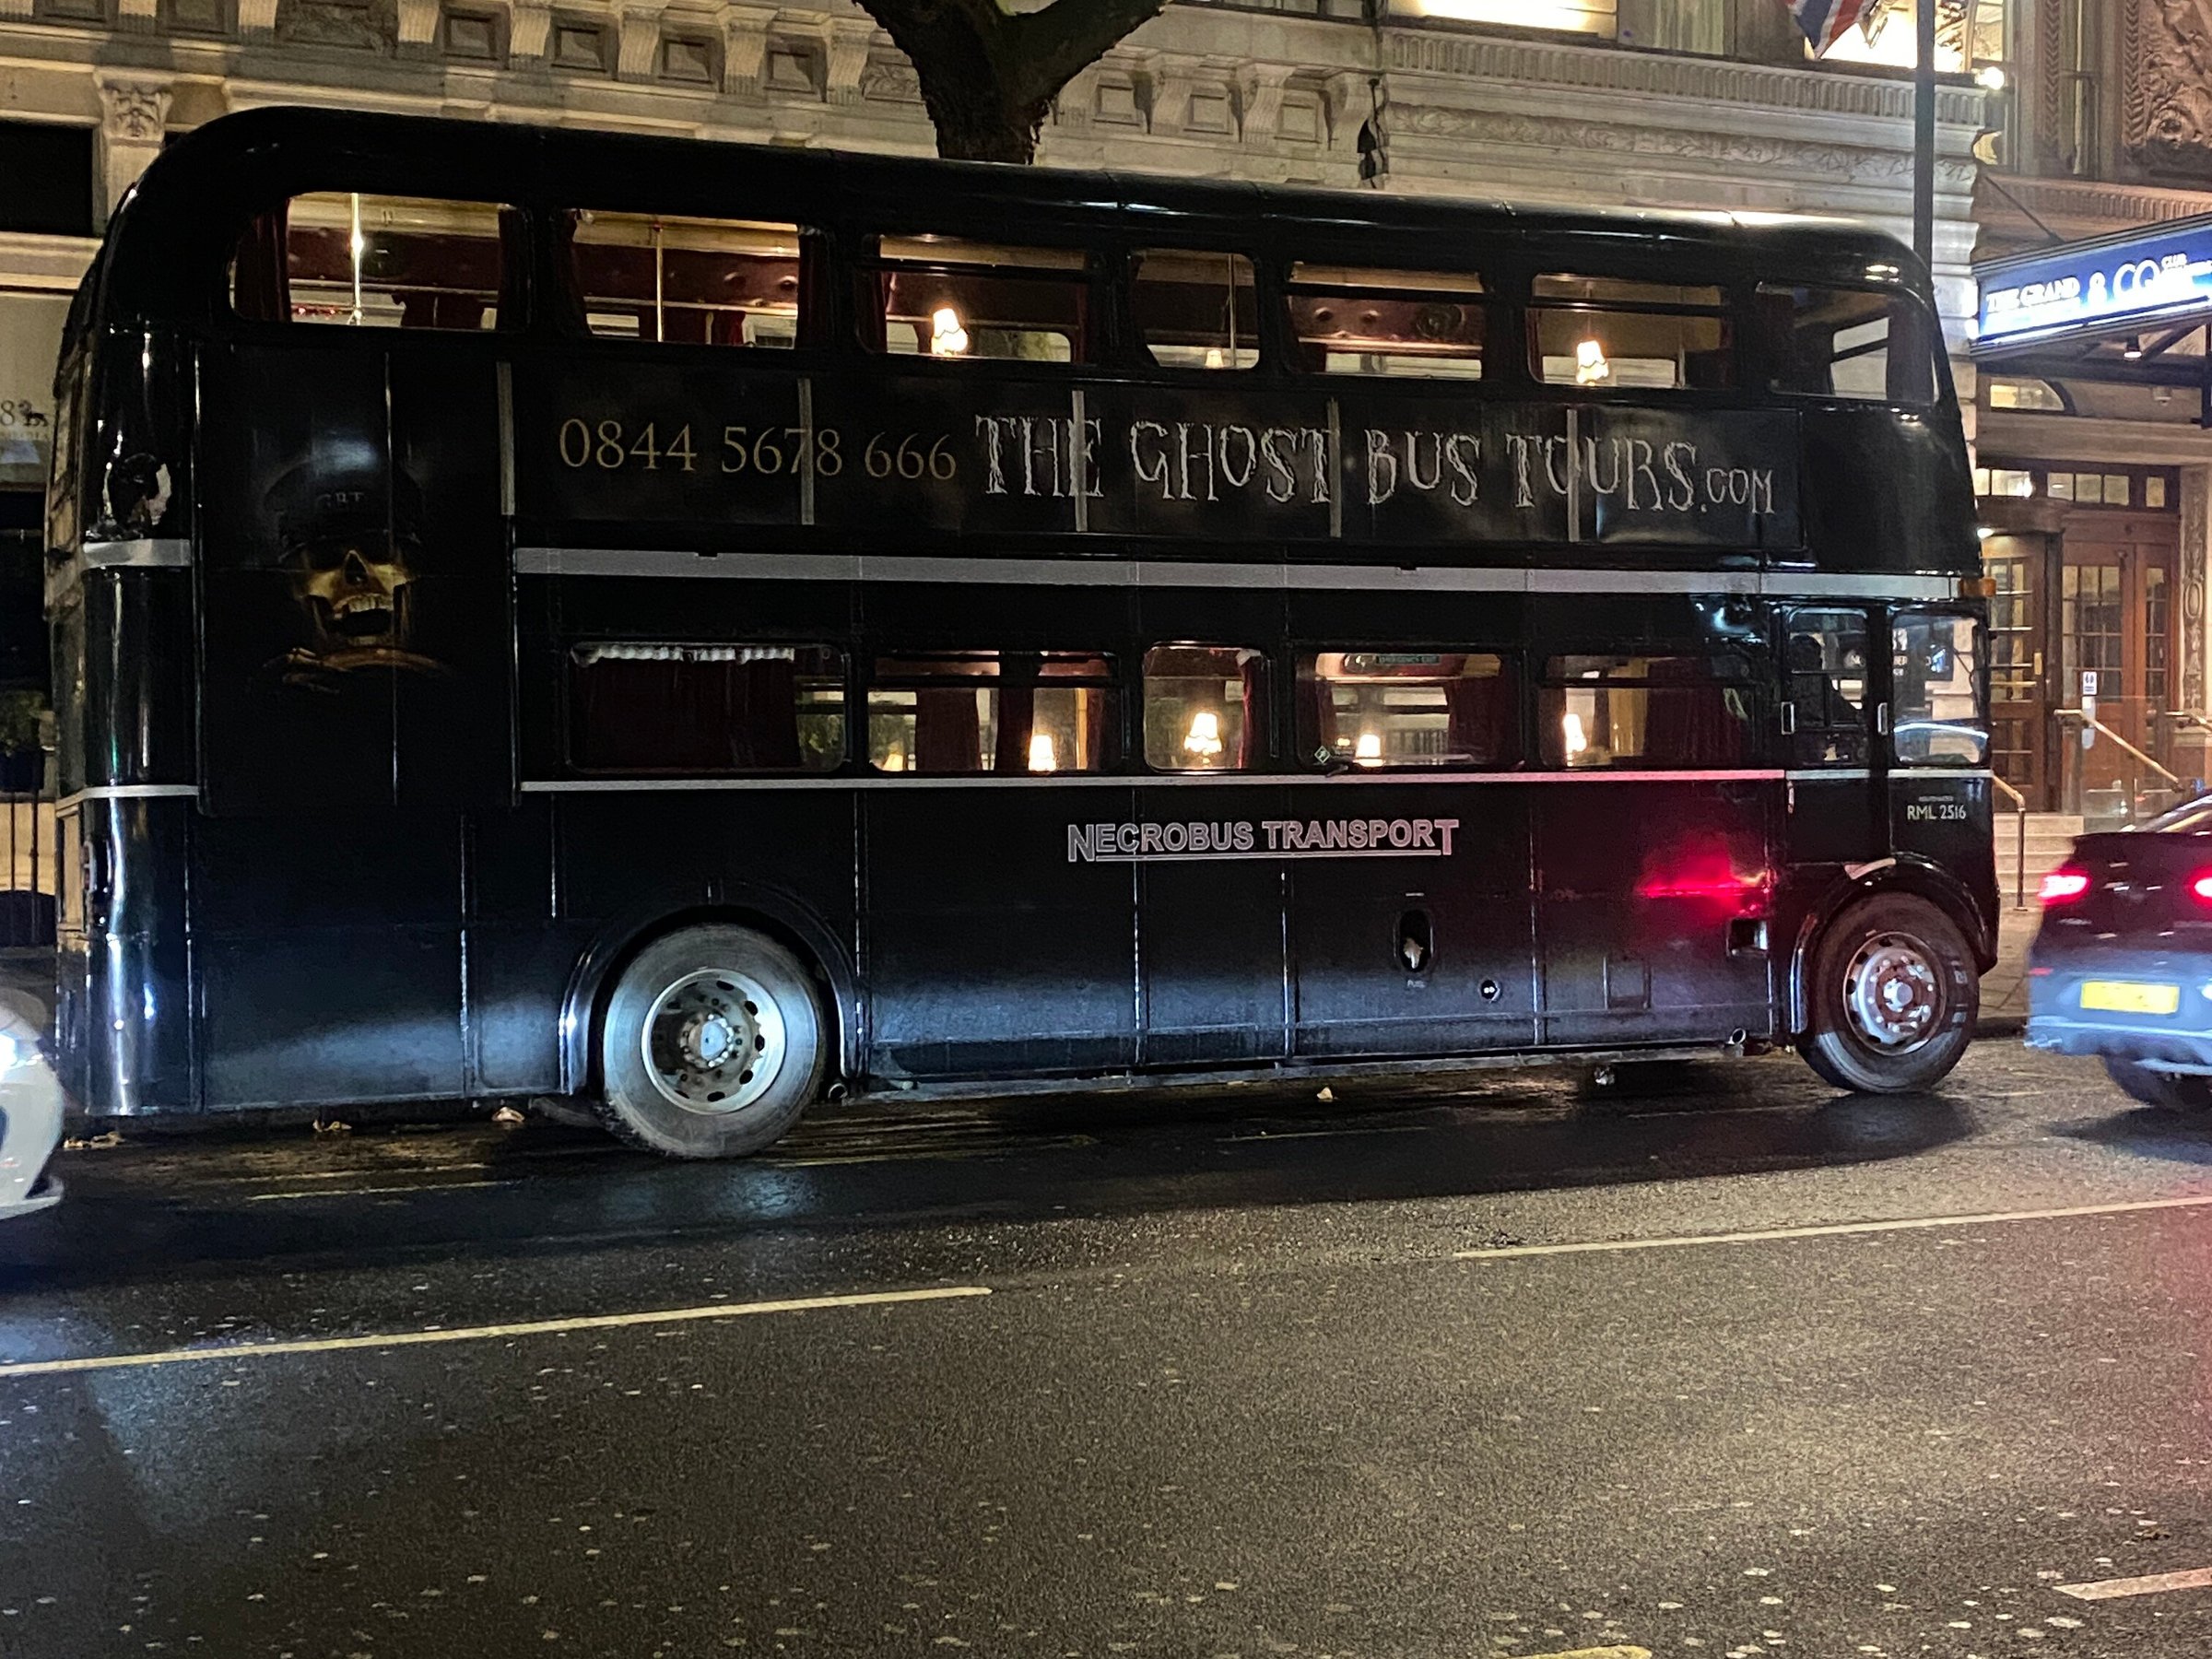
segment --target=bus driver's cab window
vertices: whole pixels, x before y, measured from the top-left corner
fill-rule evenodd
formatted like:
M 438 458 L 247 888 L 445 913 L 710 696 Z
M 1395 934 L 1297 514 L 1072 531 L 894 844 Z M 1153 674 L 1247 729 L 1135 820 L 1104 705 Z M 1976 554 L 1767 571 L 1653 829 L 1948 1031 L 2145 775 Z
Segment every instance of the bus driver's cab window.
M 1798 610 L 1790 615 L 1784 649 L 1784 725 L 1790 734 L 1790 759 L 1796 765 L 1865 765 L 1867 751 L 1866 617 L 1859 612 Z
M 1145 765 L 1159 771 L 1240 771 L 1261 766 L 1265 757 L 1265 653 L 1253 648 L 1170 643 L 1147 650 L 1142 668 Z
M 575 288 L 593 335 L 653 342 L 789 348 L 799 342 L 803 290 L 801 234 L 794 225 L 595 212 L 575 214 L 568 237 Z
M 1087 323 L 1090 299 L 1087 254 L 1083 251 L 1017 247 L 943 236 L 882 237 L 877 260 L 860 271 L 861 295 L 858 312 L 869 347 L 893 355 L 926 357 L 942 360 L 1003 359 L 1061 363 L 1089 360 Z
M 1911 611 L 1894 618 L 1892 647 L 1892 746 L 1894 761 L 1903 765 L 1980 767 L 1986 761 L 1987 721 L 1982 693 L 1980 624 L 1969 616 Z
M 504 278 L 524 265 L 517 248 L 523 233 L 519 214 L 488 204 L 338 193 L 304 194 L 252 222 L 239 247 L 232 269 L 232 300 L 239 315 L 254 321 L 473 331 L 499 326 Z
M 1110 771 L 1118 761 L 1119 718 L 1112 660 L 1100 654 L 1066 652 L 983 652 L 906 653 L 875 659 L 867 696 L 867 733 L 870 765 L 887 773 L 1035 775 Z

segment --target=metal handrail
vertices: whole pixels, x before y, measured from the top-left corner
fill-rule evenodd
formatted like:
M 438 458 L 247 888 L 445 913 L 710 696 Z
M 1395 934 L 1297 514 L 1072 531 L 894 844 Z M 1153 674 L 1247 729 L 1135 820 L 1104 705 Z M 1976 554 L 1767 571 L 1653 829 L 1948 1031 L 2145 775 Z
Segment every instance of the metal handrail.
M 2025 848 L 2029 810 L 2027 797 L 2003 779 L 1992 773 L 1991 781 L 2012 803 L 2016 819 L 2016 885 L 2015 908 L 2025 908 Z
M 2059 719 L 2078 722 L 2111 739 L 2114 745 L 2137 759 L 2176 788 L 2182 786 L 2182 779 L 2100 721 L 2085 716 L 2079 709 L 2061 709 L 2053 712 Z

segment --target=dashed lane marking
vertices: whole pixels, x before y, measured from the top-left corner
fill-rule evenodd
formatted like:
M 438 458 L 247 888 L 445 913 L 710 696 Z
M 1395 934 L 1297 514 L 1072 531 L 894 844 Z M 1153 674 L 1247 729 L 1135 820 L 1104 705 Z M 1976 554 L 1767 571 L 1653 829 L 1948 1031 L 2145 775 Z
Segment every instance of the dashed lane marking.
M 1640 1646 L 1624 1644 L 1543 1654 L 1526 1655 L 1524 1659 L 1653 1659 L 1652 1650 Z
M 1718 1233 L 1544 1244 L 1520 1244 L 1470 1249 L 1453 1253 L 1453 1260 L 1490 1260 L 1588 1253 L 1606 1253 L 2020 1223 L 2024 1222 L 2212 1207 L 2212 1194 L 2160 1199 L 2009 1211 L 1801 1226 Z
M 325 1338 L 237 1343 L 179 1349 L 93 1356 L 0 1364 L 0 1379 L 350 1351 L 455 1343 L 733 1319 L 748 1316 L 984 1297 L 991 1293 L 988 1286 L 966 1285 L 687 1307 L 559 1319 Z
M 2212 1567 L 2147 1576 L 2098 1581 L 2055 1586 L 2059 1593 L 2080 1600 L 2098 1601 L 2184 1590 L 2212 1587 Z

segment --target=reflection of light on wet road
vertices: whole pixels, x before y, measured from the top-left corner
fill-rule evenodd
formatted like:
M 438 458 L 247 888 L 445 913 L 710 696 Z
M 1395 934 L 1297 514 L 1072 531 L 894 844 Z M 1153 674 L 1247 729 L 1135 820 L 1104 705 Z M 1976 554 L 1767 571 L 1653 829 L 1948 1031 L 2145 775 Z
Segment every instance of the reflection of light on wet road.
M 1730 1232 L 1533 1245 L 1505 1245 L 1454 1252 L 1453 1260 L 1480 1260 L 1587 1253 L 1605 1253 L 1910 1231 L 2130 1214 L 2164 1210 L 2212 1207 L 2212 1194 L 2098 1205 L 1804 1226 Z
M 991 1294 L 988 1286 L 960 1285 L 698 1306 L 558 1319 L 285 1341 L 231 1343 L 177 1349 L 53 1359 L 0 1365 L 0 1379 L 347 1351 L 490 1340 L 733 1319 L 742 1317 L 982 1297 Z

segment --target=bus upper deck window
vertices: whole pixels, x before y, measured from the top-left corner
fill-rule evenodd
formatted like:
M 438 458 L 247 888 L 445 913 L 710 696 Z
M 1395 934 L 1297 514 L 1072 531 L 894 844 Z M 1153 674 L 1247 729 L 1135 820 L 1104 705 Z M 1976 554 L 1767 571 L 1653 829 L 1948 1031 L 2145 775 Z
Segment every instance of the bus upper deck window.
M 1574 769 L 1613 767 L 1725 767 L 1745 764 L 1750 748 L 1753 717 L 1749 665 L 1737 656 L 1618 654 L 1554 657 L 1547 662 L 1539 701 L 1538 725 L 1546 764 Z
M 877 771 L 896 773 L 1030 775 L 1110 771 L 1118 761 L 1120 725 L 1112 659 L 1086 652 L 916 652 L 876 659 L 866 697 L 869 762 Z
M 1167 644 L 1147 649 L 1142 666 L 1144 748 L 1147 767 L 1162 771 L 1240 771 L 1259 766 L 1265 758 L 1265 653 L 1255 649 L 1200 644 Z
M 790 347 L 798 341 L 802 290 L 800 230 L 795 225 L 587 211 L 578 215 L 570 242 L 575 288 L 593 335 L 665 343 Z
M 1251 261 L 1240 253 L 1152 249 L 1135 254 L 1130 297 L 1131 313 L 1137 332 L 1153 361 L 1162 368 L 1248 370 L 1259 361 L 1256 281 Z
M 1547 274 L 1535 278 L 1529 317 L 1531 368 L 1542 382 L 1591 391 L 1725 387 L 1735 383 L 1731 334 L 1719 288 L 1603 276 Z
M 497 327 L 506 266 L 501 207 L 487 204 L 339 193 L 318 193 L 293 197 L 282 213 L 259 218 L 242 239 L 233 268 L 233 300 L 241 316 L 342 325 L 475 330 Z
M 1359 269 L 1301 262 L 1292 265 L 1287 298 L 1291 330 L 1307 367 L 1324 372 L 1429 378 L 1479 379 L 1482 375 L 1487 320 L 1480 276 L 1471 273 Z
M 1837 399 L 1924 406 L 1934 402 L 1936 333 L 1915 300 L 1897 291 L 1760 284 L 1754 298 L 1759 324 L 1771 360 L 1770 382 L 1774 390 Z
M 571 762 L 579 771 L 631 775 L 708 775 L 737 772 L 829 771 L 844 759 L 843 653 L 830 646 L 625 641 L 579 645 L 570 653 L 568 696 Z
M 1487 767 L 1512 763 L 1517 747 L 1518 701 L 1512 676 L 1501 656 L 1487 653 L 1377 650 L 1302 652 L 1298 662 L 1300 744 L 1307 759 L 1315 765 L 1347 764 L 1362 768 Z
M 1079 250 L 1013 247 L 943 236 L 882 237 L 877 263 L 862 272 L 861 316 L 870 347 L 894 354 L 959 360 L 985 359 L 1062 363 L 1088 361 L 1088 257 Z

